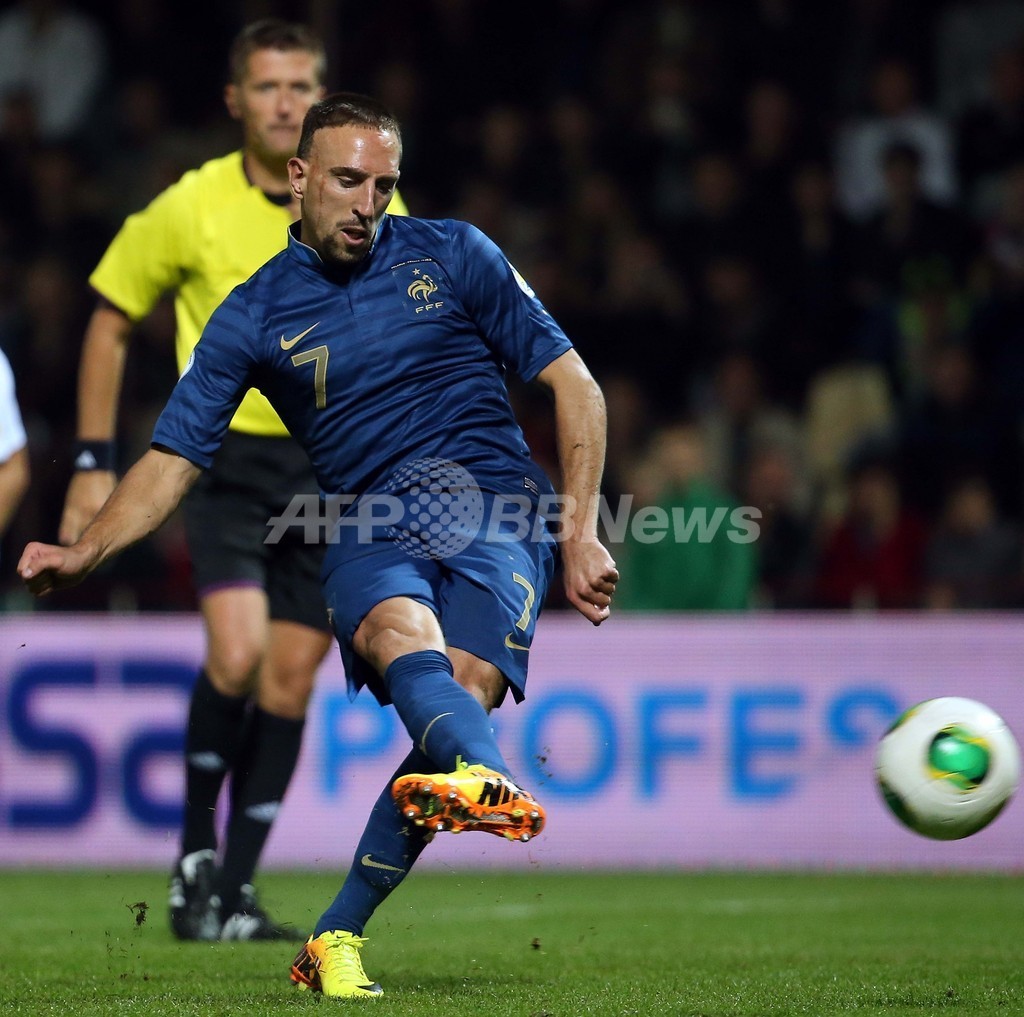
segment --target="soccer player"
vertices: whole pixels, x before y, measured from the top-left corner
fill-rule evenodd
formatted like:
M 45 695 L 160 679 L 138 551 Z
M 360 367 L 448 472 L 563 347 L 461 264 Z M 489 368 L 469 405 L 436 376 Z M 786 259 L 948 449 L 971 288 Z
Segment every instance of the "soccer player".
M 372 98 L 340 92 L 313 105 L 306 116 L 296 158 L 289 161 L 292 191 L 301 202 L 301 221 L 291 228 L 288 247 L 229 295 L 210 320 L 154 431 L 151 449 L 130 470 L 77 543 L 65 548 L 31 542 L 19 562 L 19 573 L 37 596 L 79 581 L 102 562 L 158 527 L 211 462 L 245 388 L 257 384 L 310 456 L 322 492 L 337 497 L 339 515 L 327 545 L 322 584 L 352 691 L 366 685 L 381 703 L 393 703 L 414 745 L 374 807 L 345 882 L 291 967 L 293 982 L 333 997 L 373 997 L 382 992 L 361 967 L 362 926 L 408 871 L 433 833 L 474 829 L 524 841 L 544 828 L 544 808 L 514 782 L 487 718 L 510 688 L 516 701 L 524 696 L 529 649 L 559 548 L 568 601 L 595 625 L 607 618 L 619 573 L 596 533 L 597 501 L 605 450 L 605 408 L 601 391 L 565 335 L 492 241 L 466 222 L 393 217 L 385 214 L 399 178 L 401 139 L 396 120 Z M 552 391 L 565 506 L 557 542 L 541 510 L 555 492 L 531 457 L 513 415 L 503 377 L 506 368 Z
M 26 435 L 16 395 L 14 376 L 6 355 L 0 350 L 0 536 L 5 533 L 28 487 L 30 476 L 30 469 Z
M 298 492 L 317 492 L 308 459 L 264 396 L 253 388 L 242 396 L 218 455 L 185 501 L 184 516 L 195 583 L 206 634 L 205 659 L 191 695 L 185 746 L 185 802 L 180 854 L 171 877 L 170 920 L 175 935 L 185 940 L 303 938 L 272 921 L 258 903 L 251 884 L 258 860 L 297 762 L 308 700 L 317 670 L 331 643 L 319 581 L 322 549 L 293 537 L 267 546 L 267 522 Z M 130 330 L 168 290 L 175 294 L 177 366 L 183 370 L 208 318 L 229 291 L 285 246 L 288 226 L 298 218 L 298 203 L 289 188 L 288 161 L 295 151 L 305 111 L 322 95 L 325 58 L 322 44 L 305 27 L 270 18 L 246 26 L 231 45 L 225 101 L 231 116 L 242 123 L 243 148 L 191 171 L 123 225 L 89 279 L 100 298 L 87 329 L 79 372 L 77 470 L 69 487 L 60 532 L 61 543 L 73 543 L 113 489 L 117 409 Z M 215 809 L 226 775 L 231 774 L 231 806 L 219 869 L 216 865 Z

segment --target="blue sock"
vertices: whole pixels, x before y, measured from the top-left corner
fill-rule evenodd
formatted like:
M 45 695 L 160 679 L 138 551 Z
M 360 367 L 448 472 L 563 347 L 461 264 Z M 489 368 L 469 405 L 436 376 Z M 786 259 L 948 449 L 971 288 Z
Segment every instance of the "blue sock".
M 395 779 L 403 774 L 430 771 L 434 765 L 422 752 L 414 748 L 399 767 L 376 802 L 356 850 L 352 865 L 337 896 L 318 921 L 314 931 L 314 937 L 326 931 L 348 931 L 359 936 L 375 910 L 404 879 L 427 843 L 428 831 L 405 820 L 392 800 L 391 787 Z
M 461 763 L 480 764 L 508 775 L 510 771 L 499 749 L 486 711 L 474 696 L 459 685 L 454 678 L 452 664 L 446 654 L 431 649 L 403 655 L 391 663 L 384 675 L 385 686 L 415 746 L 433 761 L 435 770 L 453 772 Z

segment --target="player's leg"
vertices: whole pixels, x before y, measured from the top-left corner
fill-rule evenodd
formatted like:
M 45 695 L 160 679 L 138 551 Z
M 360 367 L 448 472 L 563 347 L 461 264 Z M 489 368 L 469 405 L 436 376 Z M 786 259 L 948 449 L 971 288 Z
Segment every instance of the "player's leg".
M 342 888 L 317 923 L 310 938 L 293 963 L 291 977 L 296 984 L 335 996 L 354 997 L 379 995 L 383 990 L 366 976 L 359 955 L 364 927 L 377 909 L 404 880 L 434 833 L 426 825 L 406 818 L 395 801 L 392 790 L 393 783 L 406 775 L 431 771 L 439 765 L 415 746 L 386 784 L 372 810 Z M 494 666 L 461 650 L 451 651 L 456 681 L 488 712 L 500 703 L 505 691 L 505 679 Z
M 474 695 L 457 683 L 438 619 L 432 609 L 414 599 L 398 596 L 376 604 L 361 621 L 352 639 L 354 651 L 381 676 L 383 687 L 417 748 L 444 770 L 454 770 L 465 763 L 477 763 L 495 770 L 507 770 L 507 765 L 497 744 L 485 709 Z
M 215 939 L 220 933 L 219 917 L 211 911 L 217 843 L 214 819 L 216 806 L 226 775 L 236 763 L 242 745 L 249 704 L 266 642 L 268 629 L 266 596 L 262 590 L 251 585 L 215 589 L 199 598 L 206 635 L 206 655 L 190 699 L 185 739 L 185 795 L 180 856 L 171 881 L 170 910 L 172 929 L 180 939 Z
M 482 757 L 493 765 L 505 765 L 490 728 L 485 707 L 456 681 L 434 610 L 408 596 L 386 598 L 366 611 L 359 602 L 362 586 L 348 573 L 346 582 L 328 578 L 327 590 L 350 679 L 371 664 L 382 682 L 373 686 L 380 699 L 393 701 L 415 744 L 412 751 L 382 792 L 371 813 L 344 886 L 293 963 L 290 976 L 296 984 L 334 997 L 353 998 L 379 995 L 383 990 L 367 978 L 360 959 L 362 927 L 376 908 L 397 887 L 420 854 L 432 830 L 406 821 L 391 795 L 392 779 L 412 770 L 455 767 L 460 759 Z M 391 576 L 390 589 L 406 589 L 430 602 L 434 594 L 430 582 L 424 579 L 422 565 L 401 557 Z M 388 551 L 384 550 L 367 574 L 370 586 L 381 583 Z M 357 668 L 353 648 L 362 667 Z M 423 750 L 429 744 L 431 756 Z
M 407 775 L 434 771 L 438 765 L 418 748 L 413 748 L 386 784 L 373 808 L 342 889 L 315 925 L 313 936 L 332 930 L 342 930 L 360 936 L 373 913 L 406 876 L 434 832 L 406 817 L 395 803 L 392 791 L 393 782 Z M 500 703 L 505 691 L 505 679 L 494 666 L 462 650 L 449 650 L 453 663 L 456 680 L 489 712 Z
M 225 837 L 224 853 L 216 885 L 224 924 L 220 936 L 227 939 L 305 939 L 304 935 L 272 921 L 259 905 L 252 885 L 256 867 L 299 759 L 307 706 L 317 672 L 332 642 L 328 631 L 291 621 L 271 621 L 269 647 L 261 666 L 258 691 L 241 750 L 232 774 L 231 814 Z
M 543 830 L 546 812 L 533 796 L 515 783 L 507 762 L 489 763 L 479 753 L 457 757 L 456 766 L 448 770 L 443 762 L 439 770 L 408 770 L 393 782 L 392 797 L 406 822 L 437 832 L 446 831 L 457 833 L 469 830 L 493 833 L 509 839 L 526 842 Z M 502 702 L 507 686 L 505 678 L 495 665 L 466 651 L 450 646 L 448 650 L 459 683 L 488 712 Z
M 491 616 L 495 604 L 471 604 L 453 590 L 443 590 L 447 571 L 408 555 L 388 542 L 377 546 L 343 549 L 333 546 L 339 565 L 327 574 L 325 588 L 348 677 L 355 688 L 367 683 L 382 702 L 393 701 L 415 745 L 389 784 L 406 775 L 438 767 L 454 770 L 461 762 L 485 761 L 496 768 L 493 777 L 503 781 L 509 769 L 494 739 L 487 713 L 504 696 L 505 680 L 498 667 L 470 651 L 455 652 L 458 673 L 447 653 L 438 617 L 444 609 L 482 608 L 490 620 L 466 619 L 466 628 L 482 627 L 491 632 L 490 643 L 496 653 L 505 635 L 505 619 Z M 378 996 L 382 990 L 365 976 L 360 957 L 362 928 L 375 909 L 398 886 L 420 854 L 433 829 L 406 818 L 386 786 L 373 809 L 345 884 L 292 964 L 291 977 L 295 983 L 336 997 Z M 525 663 L 516 662 L 523 672 L 519 685 L 525 680 Z M 518 607 L 511 619 L 518 619 L 523 611 Z M 482 786 L 486 778 L 472 775 Z
M 292 928 L 274 923 L 259 905 L 253 885 L 255 870 L 298 762 L 307 708 L 318 670 L 332 642 L 320 578 L 324 550 L 317 531 L 307 534 L 303 526 L 290 528 L 278 539 L 266 543 L 269 519 L 284 512 L 293 491 L 310 493 L 316 490 L 306 455 L 289 439 L 263 439 L 258 446 L 259 461 L 252 501 L 260 506 L 259 528 L 251 536 L 261 549 L 270 622 L 267 646 L 259 672 L 258 686 L 241 750 L 231 776 L 231 809 L 217 884 L 224 939 L 304 939 Z
M 489 707 L 498 705 L 509 687 L 518 702 L 524 697 L 530 645 L 553 571 L 555 547 L 542 528 L 540 539 L 500 540 L 477 539 L 447 563 L 450 573 L 440 591 L 442 622 L 450 656 L 458 665 L 461 685 L 474 689 L 476 696 Z M 436 830 L 477 830 L 525 841 L 540 832 L 545 822 L 544 809 L 513 781 L 507 763 L 495 764 L 463 756 L 463 762 L 484 764 L 461 772 L 410 774 L 396 781 L 393 791 L 404 816 Z M 427 753 L 437 758 L 428 744 Z
M 193 573 L 206 631 L 206 657 L 190 705 L 186 741 L 186 795 L 182 839 L 182 854 L 171 881 L 171 925 L 181 938 L 217 938 L 220 933 L 220 910 L 213 906 L 215 863 L 214 816 L 224 779 L 239 760 L 251 711 L 251 702 L 270 635 L 270 601 L 266 589 L 268 550 L 265 541 L 268 513 L 267 497 L 280 475 L 279 465 L 268 460 L 268 445 L 275 441 L 229 431 L 210 469 L 205 471 L 184 500 L 184 519 Z

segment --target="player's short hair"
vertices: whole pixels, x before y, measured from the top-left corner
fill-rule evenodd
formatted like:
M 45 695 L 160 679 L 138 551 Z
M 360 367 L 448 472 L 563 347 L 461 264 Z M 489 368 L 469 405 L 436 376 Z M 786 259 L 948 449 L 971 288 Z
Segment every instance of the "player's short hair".
M 313 137 L 317 131 L 323 128 L 345 126 L 351 124 L 395 133 L 401 146 L 401 132 L 398 120 L 383 103 L 369 96 L 352 92 L 337 92 L 327 96 L 312 105 L 305 115 L 296 155 L 302 159 L 307 159 L 311 150 Z
M 279 18 L 265 18 L 246 25 L 234 39 L 229 50 L 228 65 L 230 80 L 233 84 L 240 84 L 246 73 L 249 59 L 253 53 L 264 50 L 275 50 L 283 52 L 299 51 L 308 53 L 315 57 L 318 81 L 322 81 L 326 71 L 326 53 L 322 41 L 305 25 L 286 21 Z

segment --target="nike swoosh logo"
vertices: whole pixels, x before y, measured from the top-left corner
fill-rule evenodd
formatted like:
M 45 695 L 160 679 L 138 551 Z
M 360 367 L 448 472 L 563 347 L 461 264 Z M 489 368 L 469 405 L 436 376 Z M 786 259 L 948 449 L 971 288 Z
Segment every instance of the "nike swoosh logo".
M 400 873 L 406 872 L 406 870 L 373 860 L 370 853 L 365 853 L 361 859 L 361 863 L 366 866 L 385 870 Z
M 290 340 L 286 340 L 283 333 L 280 340 L 281 349 L 286 351 L 292 348 L 315 328 L 321 323 L 317 322 Z
M 426 745 L 426 739 L 430 729 L 436 722 L 445 717 L 454 715 L 453 713 L 449 712 L 438 715 L 430 721 L 424 730 L 419 747 L 424 754 L 427 754 Z
M 530 648 L 512 641 L 511 636 L 506 636 L 504 642 L 506 647 L 511 649 L 524 651 L 528 652 Z

